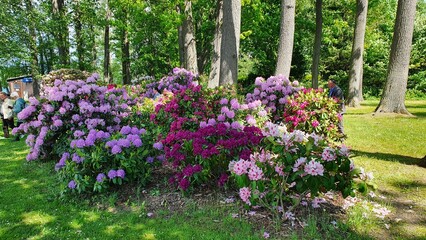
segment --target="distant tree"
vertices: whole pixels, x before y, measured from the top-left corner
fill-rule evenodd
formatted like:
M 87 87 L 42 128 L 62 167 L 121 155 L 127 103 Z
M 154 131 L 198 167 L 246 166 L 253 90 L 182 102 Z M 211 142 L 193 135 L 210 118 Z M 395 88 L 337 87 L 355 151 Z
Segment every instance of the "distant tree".
M 39 80 L 38 82 L 39 74 L 39 63 L 38 59 L 37 40 L 35 25 L 36 20 L 35 13 L 32 0 L 25 0 L 25 5 L 28 18 L 27 20 L 28 22 L 28 39 L 29 47 L 31 54 L 31 74 L 33 78 L 34 94 L 35 96 L 39 96 Z
M 321 50 L 322 28 L 322 21 L 323 23 L 322 14 L 322 0 L 316 0 L 315 13 L 316 11 L 316 28 L 315 32 L 314 49 L 313 53 L 312 74 L 312 87 L 316 89 L 318 88 L 319 69 L 319 65 Z
M 281 22 L 279 43 L 277 64 L 276 66 L 275 75 L 281 74 L 288 77 L 290 76 L 291 64 L 293 49 L 294 38 L 295 20 L 295 10 L 296 0 L 281 0 Z
M 347 104 L 352 107 L 359 107 L 362 96 L 362 82 L 363 78 L 362 74 L 363 72 L 363 61 L 364 43 L 366 27 L 367 20 L 368 0 L 357 0 L 357 6 L 355 26 L 354 33 L 352 51 L 351 61 L 349 75 L 349 91 L 348 97 Z
M 398 4 L 393 37 L 388 68 L 388 74 L 387 79 L 380 102 L 375 111 L 378 113 L 393 113 L 410 114 L 405 107 L 405 96 L 406 92 L 410 58 L 410 54 L 412 45 L 412 41 L 417 0 L 399 0 Z
M 223 2 L 223 14 L 222 37 L 220 55 L 220 66 L 219 85 L 236 84 L 238 79 L 238 65 L 239 47 L 240 37 L 241 15 L 241 0 L 227 0 Z

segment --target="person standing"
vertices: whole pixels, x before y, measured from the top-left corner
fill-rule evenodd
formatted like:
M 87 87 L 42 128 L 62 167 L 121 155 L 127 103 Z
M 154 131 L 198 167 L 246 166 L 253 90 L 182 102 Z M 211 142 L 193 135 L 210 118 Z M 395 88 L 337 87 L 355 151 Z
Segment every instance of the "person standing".
M 339 113 L 340 117 L 339 118 L 338 129 L 340 133 L 344 135 L 343 120 L 343 116 L 345 112 L 345 108 L 344 95 L 342 89 L 338 86 L 334 80 L 330 80 L 328 81 L 329 93 L 328 97 L 336 99 L 338 104 L 339 104 Z
M 12 92 L 10 96 L 12 100 L 14 100 L 13 112 L 16 116 L 26 107 L 26 103 L 24 99 L 19 97 L 19 94 L 16 92 Z M 22 124 L 22 120 L 20 120 L 17 116 L 17 122 L 16 127 L 18 127 Z M 19 141 L 20 137 L 19 133 L 15 138 L 15 141 Z
M 2 92 L 0 96 L 0 98 L 3 102 L 1 106 L 2 117 L 3 127 L 4 136 L 5 138 L 9 138 L 9 128 L 13 129 L 14 128 L 13 109 L 14 102 L 9 97 L 6 93 Z

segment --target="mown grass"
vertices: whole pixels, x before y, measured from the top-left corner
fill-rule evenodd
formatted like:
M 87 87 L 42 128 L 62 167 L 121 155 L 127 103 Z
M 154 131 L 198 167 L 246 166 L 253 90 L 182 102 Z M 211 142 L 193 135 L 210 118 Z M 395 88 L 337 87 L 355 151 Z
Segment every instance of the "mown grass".
M 239 213 L 238 204 L 228 205 L 217 204 L 200 206 L 195 203 L 187 207 L 184 212 L 175 213 L 167 210 L 156 212 L 154 217 L 148 218 L 143 199 L 132 199 L 127 202 L 125 207 L 117 208 L 116 203 L 122 192 L 98 197 L 101 204 L 93 204 L 93 199 L 69 198 L 62 199 L 58 197 L 59 188 L 53 168 L 54 163 L 30 162 L 25 161 L 27 149 L 23 141 L 13 142 L 8 139 L 0 139 L 0 239 L 261 239 L 263 232 L 260 221 L 252 225 L 243 218 L 233 218 L 231 213 Z M 376 201 L 392 210 L 391 215 L 383 220 L 377 219 L 370 213 L 366 215 L 366 211 L 362 206 L 358 206 L 349 211 L 346 218 L 341 218 L 319 211 L 309 211 L 305 218 L 300 220 L 306 222 L 307 226 L 294 230 L 289 230 L 285 236 L 275 234 L 270 229 L 271 239 L 426 239 L 426 167 L 423 158 L 426 154 L 426 101 L 407 101 L 407 108 L 417 117 L 383 116 L 370 115 L 378 101 L 366 101 L 360 109 L 349 109 L 345 117 L 345 125 L 348 138 L 345 143 L 352 148 L 354 161 L 368 171 L 374 171 L 374 182 L 379 186 L 377 194 L 386 198 L 368 198 L 369 201 Z M 332 226 L 331 221 L 337 221 L 337 226 Z
M 345 117 L 346 132 L 348 136 L 346 144 L 352 148 L 354 156 L 353 158 L 356 164 L 363 167 L 368 171 L 372 171 L 375 177 L 374 181 L 378 186 L 378 193 L 385 197 L 371 199 L 382 204 L 392 210 L 390 217 L 383 221 L 367 221 L 368 229 L 363 224 L 353 225 L 359 232 L 368 231 L 375 237 L 383 239 L 426 239 L 426 160 L 422 158 L 426 157 L 426 101 L 407 101 L 406 106 L 414 117 L 407 117 L 396 115 L 371 115 L 379 101 L 365 101 L 361 109 L 349 109 Z M 354 212 L 354 216 L 362 214 L 362 209 L 357 208 Z M 389 229 L 385 229 L 385 224 L 389 224 Z

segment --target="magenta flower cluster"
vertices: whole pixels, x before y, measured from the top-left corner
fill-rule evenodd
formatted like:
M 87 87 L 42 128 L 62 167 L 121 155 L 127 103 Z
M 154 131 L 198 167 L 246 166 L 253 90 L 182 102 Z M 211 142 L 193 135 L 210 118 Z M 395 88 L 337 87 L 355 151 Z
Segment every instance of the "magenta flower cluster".
M 186 190 L 190 185 L 180 184 L 188 182 L 183 178 L 187 179 L 191 177 L 184 174 L 186 168 L 191 165 L 195 165 L 199 164 L 203 169 L 207 169 L 209 174 L 215 177 L 219 185 L 223 185 L 227 179 L 225 175 L 229 161 L 236 157 L 244 159 L 248 159 L 252 153 L 251 148 L 258 145 L 263 138 L 261 130 L 255 127 L 234 128 L 223 123 L 214 124 L 203 127 L 194 132 L 184 130 L 169 133 L 163 142 L 164 146 L 165 156 L 169 160 L 176 173 L 170 181 L 178 184 L 181 189 Z M 200 159 L 206 159 L 201 162 Z

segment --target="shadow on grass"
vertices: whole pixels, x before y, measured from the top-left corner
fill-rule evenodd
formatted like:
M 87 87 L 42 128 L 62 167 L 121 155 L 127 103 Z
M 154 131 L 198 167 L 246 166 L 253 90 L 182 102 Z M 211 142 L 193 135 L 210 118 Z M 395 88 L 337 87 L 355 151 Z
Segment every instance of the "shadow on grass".
M 386 161 L 395 161 L 408 165 L 416 165 L 421 167 L 426 168 L 426 156 L 423 158 L 415 158 L 413 157 L 394 154 L 374 152 L 368 152 L 356 150 L 352 150 L 351 152 L 357 156 L 365 156 L 369 158 L 374 158 Z

